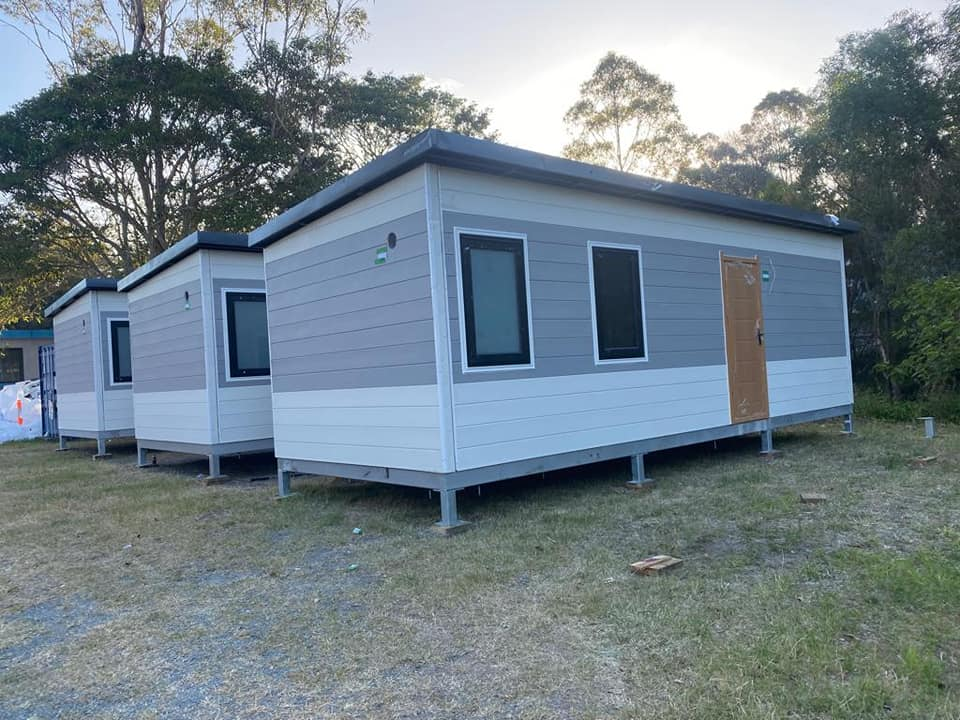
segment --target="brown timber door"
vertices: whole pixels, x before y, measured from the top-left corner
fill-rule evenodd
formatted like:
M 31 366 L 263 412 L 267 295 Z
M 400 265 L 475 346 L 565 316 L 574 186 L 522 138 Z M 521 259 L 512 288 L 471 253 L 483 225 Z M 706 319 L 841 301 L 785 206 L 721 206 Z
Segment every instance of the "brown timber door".
M 758 257 L 744 258 L 729 256 L 721 253 L 722 286 L 731 413 L 733 424 L 768 418 L 769 412 L 764 340 L 764 331 L 761 300 L 761 277 Z

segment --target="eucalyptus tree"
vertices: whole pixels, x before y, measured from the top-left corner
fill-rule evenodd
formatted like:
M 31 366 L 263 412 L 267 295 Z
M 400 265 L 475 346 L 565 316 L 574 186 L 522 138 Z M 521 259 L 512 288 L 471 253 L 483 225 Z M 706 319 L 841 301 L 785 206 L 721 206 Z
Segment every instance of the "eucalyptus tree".
M 572 139 L 563 152 L 569 158 L 608 166 L 622 171 L 643 173 L 671 179 L 691 162 L 694 140 L 681 119 L 674 97 L 674 87 L 626 56 L 611 52 L 602 58 L 591 75 L 580 87 L 580 98 L 566 112 L 564 119 Z

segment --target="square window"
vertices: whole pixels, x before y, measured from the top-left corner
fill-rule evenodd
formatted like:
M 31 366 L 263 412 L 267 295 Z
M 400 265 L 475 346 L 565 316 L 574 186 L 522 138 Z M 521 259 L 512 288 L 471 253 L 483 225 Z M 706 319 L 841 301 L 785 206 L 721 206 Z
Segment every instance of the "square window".
M 466 343 L 467 367 L 472 368 L 517 365 L 529 365 L 531 361 L 530 340 L 524 248 L 523 239 L 460 234 L 460 258 L 463 289 L 463 317 Z
M 266 304 L 264 292 L 225 292 L 225 299 L 227 338 L 230 378 L 264 377 L 270 375 Z
M 591 245 L 591 260 L 594 290 L 593 304 L 598 360 L 616 360 L 645 359 L 646 355 L 644 332 L 642 292 L 639 249 Z

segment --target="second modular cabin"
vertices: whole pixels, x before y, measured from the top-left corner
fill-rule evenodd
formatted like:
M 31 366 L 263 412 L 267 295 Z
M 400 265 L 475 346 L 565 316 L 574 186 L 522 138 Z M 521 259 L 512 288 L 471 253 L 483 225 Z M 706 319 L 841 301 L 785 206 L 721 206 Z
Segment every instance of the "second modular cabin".
M 456 491 L 467 486 L 612 458 L 632 457 L 634 479 L 642 483 L 644 452 L 756 432 L 769 450 L 773 428 L 830 417 L 850 416 L 853 400 L 847 322 L 842 238 L 859 227 L 837 218 L 646 178 L 432 130 L 422 134 L 250 233 L 250 246 L 263 248 L 271 344 L 274 427 L 281 496 L 288 492 L 291 473 L 313 473 L 438 489 L 443 527 L 457 526 Z
M 117 291 L 117 281 L 112 279 L 87 279 L 81 281 L 45 309 L 45 317 L 52 318 L 56 350 L 56 374 L 55 381 L 60 447 L 64 450 L 72 437 L 97 440 L 97 457 L 105 457 L 107 439 L 134 436 L 130 331 L 126 296 Z
M 188 236 L 121 280 L 117 286 L 129 299 L 133 376 L 133 405 L 140 466 L 147 465 L 149 451 L 167 451 L 207 456 L 210 476 L 220 476 L 220 457 L 273 450 L 269 358 L 261 251 L 248 248 L 246 235 L 200 231 Z

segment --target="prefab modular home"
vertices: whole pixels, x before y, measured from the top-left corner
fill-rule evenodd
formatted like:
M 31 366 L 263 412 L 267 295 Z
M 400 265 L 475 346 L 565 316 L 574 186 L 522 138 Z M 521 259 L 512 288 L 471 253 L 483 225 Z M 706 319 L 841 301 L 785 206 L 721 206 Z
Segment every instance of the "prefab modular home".
M 87 279 L 78 283 L 45 310 L 45 317 L 52 318 L 56 350 L 56 373 L 55 382 L 60 442 L 60 449 L 66 449 L 69 438 L 95 439 L 97 443 L 97 457 L 105 457 L 107 439 L 134 436 L 130 331 L 126 296 L 117 291 L 117 281 L 113 279 Z
M 208 456 L 210 476 L 219 476 L 221 456 L 272 451 L 273 444 L 270 386 L 270 370 L 261 251 L 248 247 L 246 235 L 200 231 L 188 236 L 118 282 L 118 288 L 129 297 L 133 375 L 133 403 L 139 465 L 148 465 L 148 451 L 168 451 Z
M 851 413 L 853 400 L 845 301 L 842 238 L 859 226 L 837 218 L 631 175 L 430 129 L 250 233 L 250 246 L 263 248 L 271 345 L 274 427 L 281 496 L 288 492 L 291 473 L 313 473 L 424 487 L 440 491 L 442 527 L 457 525 L 456 491 L 468 486 L 616 457 L 632 457 L 635 480 L 642 481 L 644 452 L 748 433 L 760 433 L 768 450 L 772 428 Z

